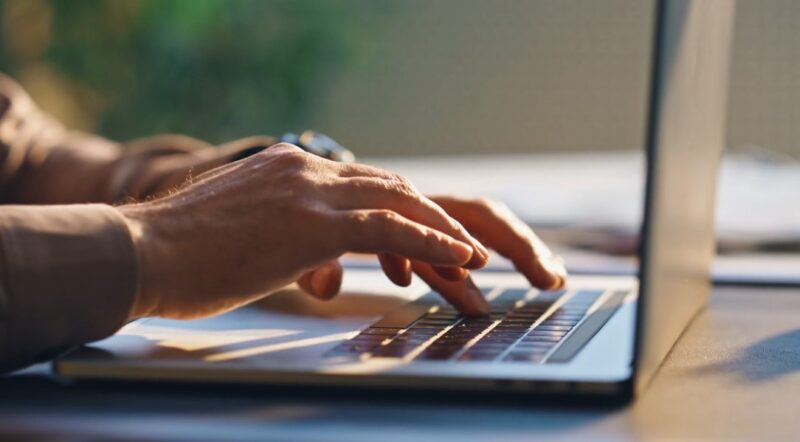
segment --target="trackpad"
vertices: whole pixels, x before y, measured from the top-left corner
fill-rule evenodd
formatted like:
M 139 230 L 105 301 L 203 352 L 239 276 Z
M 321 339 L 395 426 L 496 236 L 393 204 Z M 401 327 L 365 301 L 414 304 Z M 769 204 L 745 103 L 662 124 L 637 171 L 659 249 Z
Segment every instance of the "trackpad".
M 347 292 L 330 301 L 317 300 L 298 290 L 284 290 L 271 295 L 261 301 L 216 317 L 194 320 L 144 319 L 128 324 L 115 335 L 79 351 L 85 356 L 90 354 L 102 359 L 133 358 L 147 364 L 168 362 L 179 363 L 199 362 L 219 364 L 281 366 L 291 367 L 313 363 L 317 357 L 340 341 L 349 338 L 360 329 L 408 301 L 404 297 L 373 295 L 367 293 Z
M 382 316 L 407 302 L 407 298 L 360 292 L 345 292 L 331 300 L 325 301 L 317 299 L 296 289 L 287 289 L 275 293 L 251 305 L 251 308 L 256 308 L 266 311 L 289 315 L 297 315 L 308 317 L 339 319 L 348 318 L 354 319 L 359 318 L 374 318 Z

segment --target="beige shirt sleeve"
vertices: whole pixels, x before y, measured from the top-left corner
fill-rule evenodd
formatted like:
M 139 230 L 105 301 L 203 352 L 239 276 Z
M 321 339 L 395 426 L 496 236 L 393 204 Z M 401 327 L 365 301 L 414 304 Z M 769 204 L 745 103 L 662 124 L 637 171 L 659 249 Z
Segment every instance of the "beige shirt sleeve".
M 57 206 L 3 206 L 0 210 L 0 265 L 2 272 L 0 279 L 0 371 L 10 370 L 50 358 L 72 347 L 109 336 L 125 323 L 132 305 L 137 286 L 137 262 L 131 239 L 122 215 L 114 208 L 99 203 Z
M 134 170 L 142 155 L 125 159 L 116 143 L 88 134 L 68 131 L 37 108 L 29 97 L 16 83 L 0 74 L 0 215 L 0 372 L 16 369 L 34 362 L 48 359 L 72 347 L 109 336 L 126 322 L 137 290 L 137 261 L 129 231 L 121 214 L 111 206 L 100 204 L 52 205 L 60 203 L 87 203 L 93 201 L 112 201 L 114 192 L 124 193 L 124 188 L 113 189 L 114 179 L 119 187 L 126 184 L 118 178 L 122 169 Z
M 90 134 L 67 130 L 37 107 L 21 87 L 8 77 L 0 74 L 0 372 L 50 358 L 66 349 L 111 335 L 126 322 L 137 288 L 137 262 L 131 239 L 122 215 L 111 206 L 100 204 L 139 199 L 181 184 L 185 177 L 174 171 L 201 172 L 225 163 L 250 150 L 274 144 L 276 140 L 269 137 L 251 137 L 216 147 L 186 136 L 161 135 L 127 143 L 124 148 L 118 143 Z

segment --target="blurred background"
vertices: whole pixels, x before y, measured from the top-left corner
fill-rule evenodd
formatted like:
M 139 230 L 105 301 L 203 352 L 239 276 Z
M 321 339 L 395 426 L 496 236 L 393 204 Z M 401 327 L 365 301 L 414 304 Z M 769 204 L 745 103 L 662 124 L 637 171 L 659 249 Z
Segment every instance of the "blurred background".
M 185 133 L 215 142 L 253 134 L 274 134 L 311 127 L 322 130 L 365 155 L 513 152 L 639 148 L 641 144 L 653 2 L 637 0 L 496 1 L 464 0 L 344 0 L 0 0 L 0 69 L 21 81 L 44 107 L 70 125 L 121 140 L 161 132 Z M 728 143 L 731 149 L 761 148 L 787 156 L 800 157 L 800 45 L 795 44 L 800 16 L 800 3 L 790 0 L 764 0 L 738 3 L 731 86 Z
M 638 0 L 405 0 L 0 0 L 0 70 L 17 78 L 43 107 L 70 126 L 122 140 L 164 132 L 184 133 L 216 143 L 255 134 L 275 134 L 312 128 L 325 132 L 370 162 L 407 174 L 425 191 L 483 194 L 504 200 L 538 228 L 568 227 L 634 235 L 641 215 L 642 156 L 654 2 Z M 723 167 L 718 216 L 724 250 L 798 250 L 800 233 L 800 47 L 797 42 L 800 2 L 789 0 L 738 1 L 730 89 L 727 142 L 730 152 Z

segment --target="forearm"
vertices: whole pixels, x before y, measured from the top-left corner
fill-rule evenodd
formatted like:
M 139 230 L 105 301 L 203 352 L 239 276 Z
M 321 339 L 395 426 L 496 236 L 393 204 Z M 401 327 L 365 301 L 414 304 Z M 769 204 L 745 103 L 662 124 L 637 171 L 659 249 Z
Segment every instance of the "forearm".
M 122 200 L 145 198 L 169 186 L 179 185 L 191 170 L 205 166 L 212 167 L 224 162 L 224 158 L 217 161 L 219 150 L 206 143 L 186 136 L 174 135 L 160 135 L 123 144 L 91 134 L 68 130 L 37 107 L 26 92 L 14 81 L 0 73 L 0 204 L 55 204 L 101 202 L 111 203 Z
M 137 261 L 130 235 L 123 217 L 116 209 L 104 205 L 37 206 L 0 206 L 0 329 L 0 372 L 19 368 L 34 362 L 48 359 L 72 347 L 103 338 L 115 332 L 128 320 L 138 286 Z

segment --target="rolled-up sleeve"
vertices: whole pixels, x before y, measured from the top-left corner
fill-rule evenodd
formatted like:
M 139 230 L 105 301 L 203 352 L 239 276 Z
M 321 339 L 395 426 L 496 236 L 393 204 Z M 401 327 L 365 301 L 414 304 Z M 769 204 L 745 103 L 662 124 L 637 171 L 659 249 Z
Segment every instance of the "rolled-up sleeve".
M 187 136 L 167 135 L 151 137 L 123 144 L 91 134 L 68 130 L 38 107 L 18 83 L 0 73 L 0 372 L 24 366 L 35 361 L 46 360 L 71 347 L 102 338 L 114 333 L 127 319 L 137 292 L 137 262 L 130 233 L 121 212 L 103 203 L 138 200 L 178 186 L 192 173 L 199 173 L 238 158 L 242 153 L 276 143 L 274 138 L 254 137 L 215 147 Z
M 0 206 L 0 355 L 0 371 L 5 371 L 50 358 L 72 347 L 109 336 L 124 324 L 129 315 L 137 288 L 137 261 L 130 234 L 122 215 L 112 207 L 100 204 L 54 206 Z
M 59 123 L 37 108 L 25 91 L 11 79 L 0 74 L 0 373 L 50 358 L 72 347 L 108 336 L 125 324 L 137 291 L 137 262 L 130 233 L 121 213 L 111 206 L 102 204 L 65 204 L 113 201 L 113 191 L 126 196 L 124 187 L 115 191 L 112 184 L 124 169 L 135 168 L 143 155 L 124 157 L 118 143 L 96 136 L 65 130 Z

